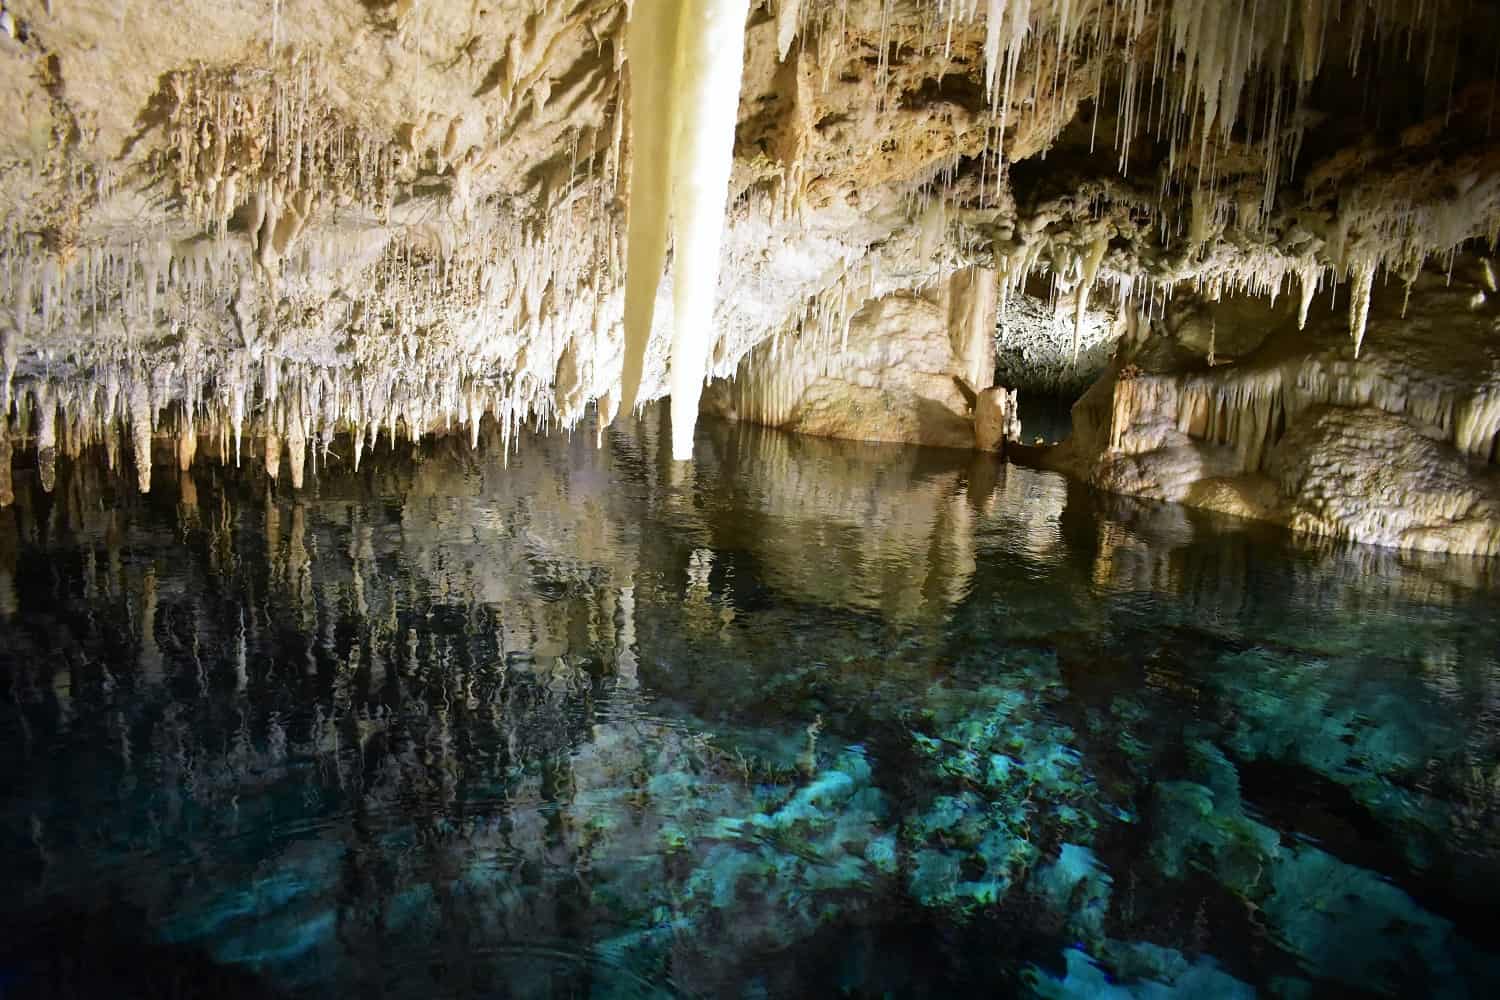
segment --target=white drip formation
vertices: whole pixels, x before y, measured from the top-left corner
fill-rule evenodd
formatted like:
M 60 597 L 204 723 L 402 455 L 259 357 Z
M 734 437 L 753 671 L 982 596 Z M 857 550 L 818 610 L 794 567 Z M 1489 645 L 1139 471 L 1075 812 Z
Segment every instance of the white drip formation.
M 349 434 L 355 465 L 383 430 L 390 441 L 461 429 L 476 443 L 485 416 L 501 424 L 507 449 L 524 423 L 572 427 L 597 400 L 602 422 L 648 398 L 671 395 L 675 457 L 687 459 L 705 375 L 727 372 L 760 341 L 811 378 L 835 362 L 852 313 L 890 279 L 874 249 L 890 232 L 854 239 L 787 310 L 749 331 L 726 332 L 725 262 L 745 263 L 736 232 L 784 232 L 807 219 L 819 122 L 798 111 L 777 194 L 726 212 L 734 180 L 749 0 L 635 0 L 615 24 L 612 73 L 602 74 L 604 120 L 565 132 L 566 148 L 537 180 L 537 203 L 521 207 L 475 199 L 474 184 L 486 164 L 457 119 L 435 127 L 440 197 L 420 199 L 401 189 L 413 153 L 337 111 L 311 58 L 284 73 L 195 69 L 171 75 L 159 163 L 192 231 L 43 235 L 10 226 L 0 231 L 0 287 L 10 320 L 0 338 L 1 404 L 16 420 L 0 437 L 0 453 L 22 443 L 50 455 L 102 444 L 113 465 L 130 440 L 142 490 L 150 487 L 153 437 L 173 433 L 179 462 L 192 462 L 201 436 L 238 463 L 247 436 L 264 441 L 266 467 L 277 475 L 285 451 L 294 483 L 331 455 L 336 435 Z M 955 125 L 954 143 L 914 167 L 908 220 L 928 265 L 912 287 L 982 259 L 997 271 L 1001 302 L 1040 273 L 1076 327 L 1101 294 L 1150 318 L 1176 290 L 1276 296 L 1298 288 L 1303 320 L 1318 289 L 1349 282 L 1349 336 L 1363 349 L 1372 294 L 1384 277 L 1410 284 L 1424 265 L 1474 240 L 1500 238 L 1500 174 L 1482 154 L 1414 163 L 1400 159 L 1493 94 L 1455 95 L 1445 115 L 1409 129 L 1391 156 L 1358 150 L 1299 173 L 1309 87 L 1334 59 L 1357 71 L 1385 52 L 1442 73 L 1438 50 L 1462 4 L 1455 0 L 1304 0 L 1239 4 L 1207 0 L 953 0 L 824 4 L 772 0 L 772 39 L 804 110 L 856 44 L 872 52 L 875 114 L 892 113 L 909 82 L 897 63 L 929 59 L 938 77 L 966 62 L 979 76 L 987 109 Z M 1018 209 L 1009 186 L 1009 159 L 1041 155 L 1079 106 L 1111 101 L 1119 178 L 1086 182 L 1067 195 Z M 494 87 L 509 122 L 540 115 L 554 99 L 548 39 L 583 17 L 546 4 L 511 43 Z M 1445 424 L 1466 453 L 1493 455 L 1497 405 L 1488 397 L 1455 403 Z M 1276 416 L 1275 389 L 1248 388 L 1246 400 L 1185 402 L 1191 412 L 1234 410 L 1234 440 L 1253 441 Z M 1157 191 L 1140 191 L 1128 177 L 1131 147 L 1141 138 L 1166 148 Z M 112 196 L 121 184 L 110 164 L 86 164 L 70 186 L 81 204 Z M 952 204 L 949 191 L 972 163 L 979 163 L 978 196 Z M 1232 166 L 1249 150 L 1261 167 L 1252 184 Z M 272 23 L 271 58 L 284 54 L 284 11 Z

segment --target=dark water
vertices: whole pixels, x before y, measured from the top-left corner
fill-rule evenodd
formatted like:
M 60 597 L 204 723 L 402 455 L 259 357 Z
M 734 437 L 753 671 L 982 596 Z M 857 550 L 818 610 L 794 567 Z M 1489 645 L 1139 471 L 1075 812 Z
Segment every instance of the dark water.
M 1071 433 L 1072 423 L 1071 409 L 1077 399 L 1055 396 L 1044 396 L 1022 393 L 1018 400 L 1018 416 L 1022 425 L 1022 440 L 1027 443 L 1036 444 L 1039 437 L 1042 444 L 1057 444 L 1067 439 Z
M 831 443 L 708 423 L 691 469 L 667 462 L 667 438 L 651 420 L 628 431 L 527 440 L 503 468 L 498 441 L 474 455 L 452 442 L 380 454 L 357 475 L 335 462 L 301 494 L 210 463 L 142 498 L 93 465 L 63 466 L 51 497 L 22 472 L 18 506 L 0 517 L 0 996 L 1109 996 L 1154 997 L 1497 996 L 1500 950 L 1491 928 L 1500 892 L 1500 594 L 1494 564 L 1295 544 L 1276 532 L 1168 507 L 1100 498 L 1057 477 L 956 454 Z

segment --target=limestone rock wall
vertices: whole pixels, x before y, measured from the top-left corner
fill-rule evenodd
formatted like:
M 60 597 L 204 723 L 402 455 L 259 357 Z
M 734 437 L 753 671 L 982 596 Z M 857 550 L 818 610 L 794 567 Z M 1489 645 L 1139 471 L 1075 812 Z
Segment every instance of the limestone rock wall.
M 771 341 L 748 356 L 733 377 L 710 384 L 702 406 L 707 414 L 824 437 L 969 449 L 976 446 L 976 406 L 983 402 L 995 426 L 984 442 L 985 450 L 997 450 L 1007 431 L 1015 438 L 1014 396 L 988 392 L 994 369 L 992 332 L 996 323 L 997 285 L 994 271 L 971 267 L 923 294 L 902 291 L 873 300 L 856 313 L 836 339 L 807 335 Z
M 708 330 L 674 330 L 676 278 L 709 264 L 667 250 L 644 284 L 657 290 L 649 336 L 633 335 L 642 377 L 625 379 L 624 305 L 633 184 L 665 161 L 631 108 L 630 5 L 622 0 L 323 0 L 184 0 L 180 3 L 3 0 L 0 87 L 11 113 L 0 123 L 0 405 L 10 446 L 52 486 L 87 451 L 149 490 L 156 451 L 170 440 L 174 462 L 256 460 L 300 480 L 330 461 L 355 461 L 374 438 L 462 432 L 476 445 L 487 422 L 510 449 L 523 426 L 574 427 L 592 408 L 608 423 L 622 404 L 697 383 L 780 362 L 800 343 L 802 372 L 754 375 L 778 397 L 761 405 L 772 423 L 796 419 L 818 433 L 958 443 L 969 398 L 937 384 L 958 373 L 975 393 L 993 384 L 985 334 L 964 293 L 898 320 L 892 295 L 915 301 L 971 267 L 993 284 L 1000 316 L 1043 302 L 1068 357 L 1028 355 L 1026 329 L 1001 357 L 1003 383 L 1058 382 L 1103 360 L 1094 314 L 1137 329 L 1162 319 L 1183 296 L 1294 298 L 1303 315 L 1333 285 L 1351 356 L 1370 346 L 1380 321 L 1371 299 L 1500 234 L 1500 141 L 1493 53 L 1500 8 L 1455 0 L 1287 0 L 1221 6 L 1194 0 L 922 0 L 756 1 L 746 4 L 737 107 L 717 273 Z M 1235 429 L 1233 469 L 1265 448 Z M 689 340 L 696 356 L 672 379 L 674 344 Z M 330 445 L 343 435 L 360 444 L 341 457 Z M 1184 458 L 1177 481 L 1206 478 Z M 901 400 L 874 405 L 885 380 Z
M 1334 314 L 1322 310 L 1305 332 L 1298 331 L 1287 308 L 1233 306 L 1223 311 L 1226 343 L 1259 344 L 1239 359 L 1217 356 L 1209 366 L 1197 322 L 1180 325 L 1175 334 L 1164 327 L 1115 364 L 1074 409 L 1074 436 L 1047 460 L 1112 492 L 1158 498 L 1287 524 L 1295 530 L 1406 549 L 1500 555 L 1500 315 L 1484 286 L 1485 264 L 1473 264 L 1476 282 L 1433 274 L 1421 276 L 1410 292 L 1377 295 L 1358 358 Z

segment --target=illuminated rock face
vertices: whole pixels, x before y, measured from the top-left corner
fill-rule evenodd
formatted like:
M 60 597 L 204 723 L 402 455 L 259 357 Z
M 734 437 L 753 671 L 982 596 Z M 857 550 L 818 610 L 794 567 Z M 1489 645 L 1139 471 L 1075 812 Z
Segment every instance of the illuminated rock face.
M 710 415 L 825 437 L 994 451 L 1020 436 L 1015 391 L 992 387 L 998 286 L 994 270 L 977 267 L 963 270 L 923 294 L 897 293 L 873 300 L 838 329 L 775 340 L 752 351 L 732 378 L 714 382 L 704 396 L 703 409 Z
M 853 317 L 840 341 L 825 344 L 812 337 L 765 344 L 750 355 L 733 378 L 712 384 L 704 399 L 704 410 L 711 415 L 821 436 L 857 440 L 923 444 L 966 449 L 974 447 L 974 393 L 962 335 L 956 346 L 951 325 L 952 310 L 936 295 L 925 297 L 903 293 L 875 300 Z
M 972 422 L 965 404 L 910 387 L 924 375 L 958 373 L 975 393 L 995 382 L 983 328 L 1023 296 L 1053 313 L 1047 356 L 1082 371 L 1099 363 L 1116 333 L 1147 328 L 1184 295 L 1285 297 L 1315 326 L 1314 299 L 1332 286 L 1351 360 L 1381 350 L 1380 296 L 1500 233 L 1500 142 L 1492 130 L 1494 9 L 1409 0 L 1214 5 L 1195 0 L 848 0 L 492 1 L 478 6 L 383 0 L 290 4 L 197 0 L 152 8 L 13 0 L 0 41 L 0 83 L 15 99 L 0 132 L 0 399 L 13 449 L 70 458 L 94 447 L 148 490 L 153 438 L 175 436 L 177 465 L 226 457 L 279 466 L 283 447 L 295 483 L 337 457 L 335 437 L 368 443 L 499 425 L 507 448 L 523 425 L 572 428 L 592 406 L 604 416 L 669 394 L 685 456 L 704 379 L 845 383 L 894 394 L 896 414 L 825 400 L 822 433 L 945 443 L 965 436 L 906 408 L 922 398 Z M 820 348 L 817 374 L 783 372 L 787 344 L 842 335 L 853 316 L 947 288 L 956 273 L 982 279 L 945 304 L 954 365 L 907 367 L 893 354 L 917 333 L 900 331 L 878 366 L 835 371 Z M 1029 371 L 1036 322 L 1010 339 L 998 321 L 1002 384 L 1067 383 L 1064 371 Z M 1483 438 L 1484 406 L 1465 425 Z M 1495 294 L 1488 270 L 1472 294 Z
M 1378 297 L 1369 313 L 1367 339 L 1357 355 L 1332 311 L 1299 332 L 1288 309 L 1260 308 L 1258 324 L 1242 304 L 1224 310 L 1242 329 L 1259 327 L 1259 343 L 1235 358 L 1203 356 L 1199 322 L 1160 327 L 1150 339 L 1129 351 L 1074 409 L 1074 437 L 1048 457 L 1053 464 L 1114 492 L 1153 497 L 1287 524 L 1295 530 L 1406 549 L 1500 555 L 1500 416 L 1495 389 L 1500 383 L 1500 343 L 1493 309 L 1461 275 L 1450 283 L 1435 277 L 1422 279 L 1403 303 L 1401 296 Z

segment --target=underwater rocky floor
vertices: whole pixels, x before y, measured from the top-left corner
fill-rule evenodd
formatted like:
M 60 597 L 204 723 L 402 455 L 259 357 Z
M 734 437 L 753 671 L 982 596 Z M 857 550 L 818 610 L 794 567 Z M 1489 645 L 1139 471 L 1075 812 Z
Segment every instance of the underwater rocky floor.
M 335 460 L 298 494 L 254 471 L 202 466 L 143 497 L 93 463 L 61 463 L 52 495 L 20 469 L 17 505 L 0 516 L 0 995 L 193 996 L 1029 995 L 1050 997 L 1497 996 L 1500 958 L 1490 926 L 1500 888 L 1500 606 L 1496 563 L 1297 542 L 1275 530 L 1166 505 L 1098 496 L 1059 477 L 956 453 L 811 440 L 717 422 L 700 425 L 694 464 L 672 464 L 669 439 L 653 417 L 627 430 L 527 439 L 504 465 L 498 440 L 473 453 L 452 440 L 380 454 L 357 475 Z

